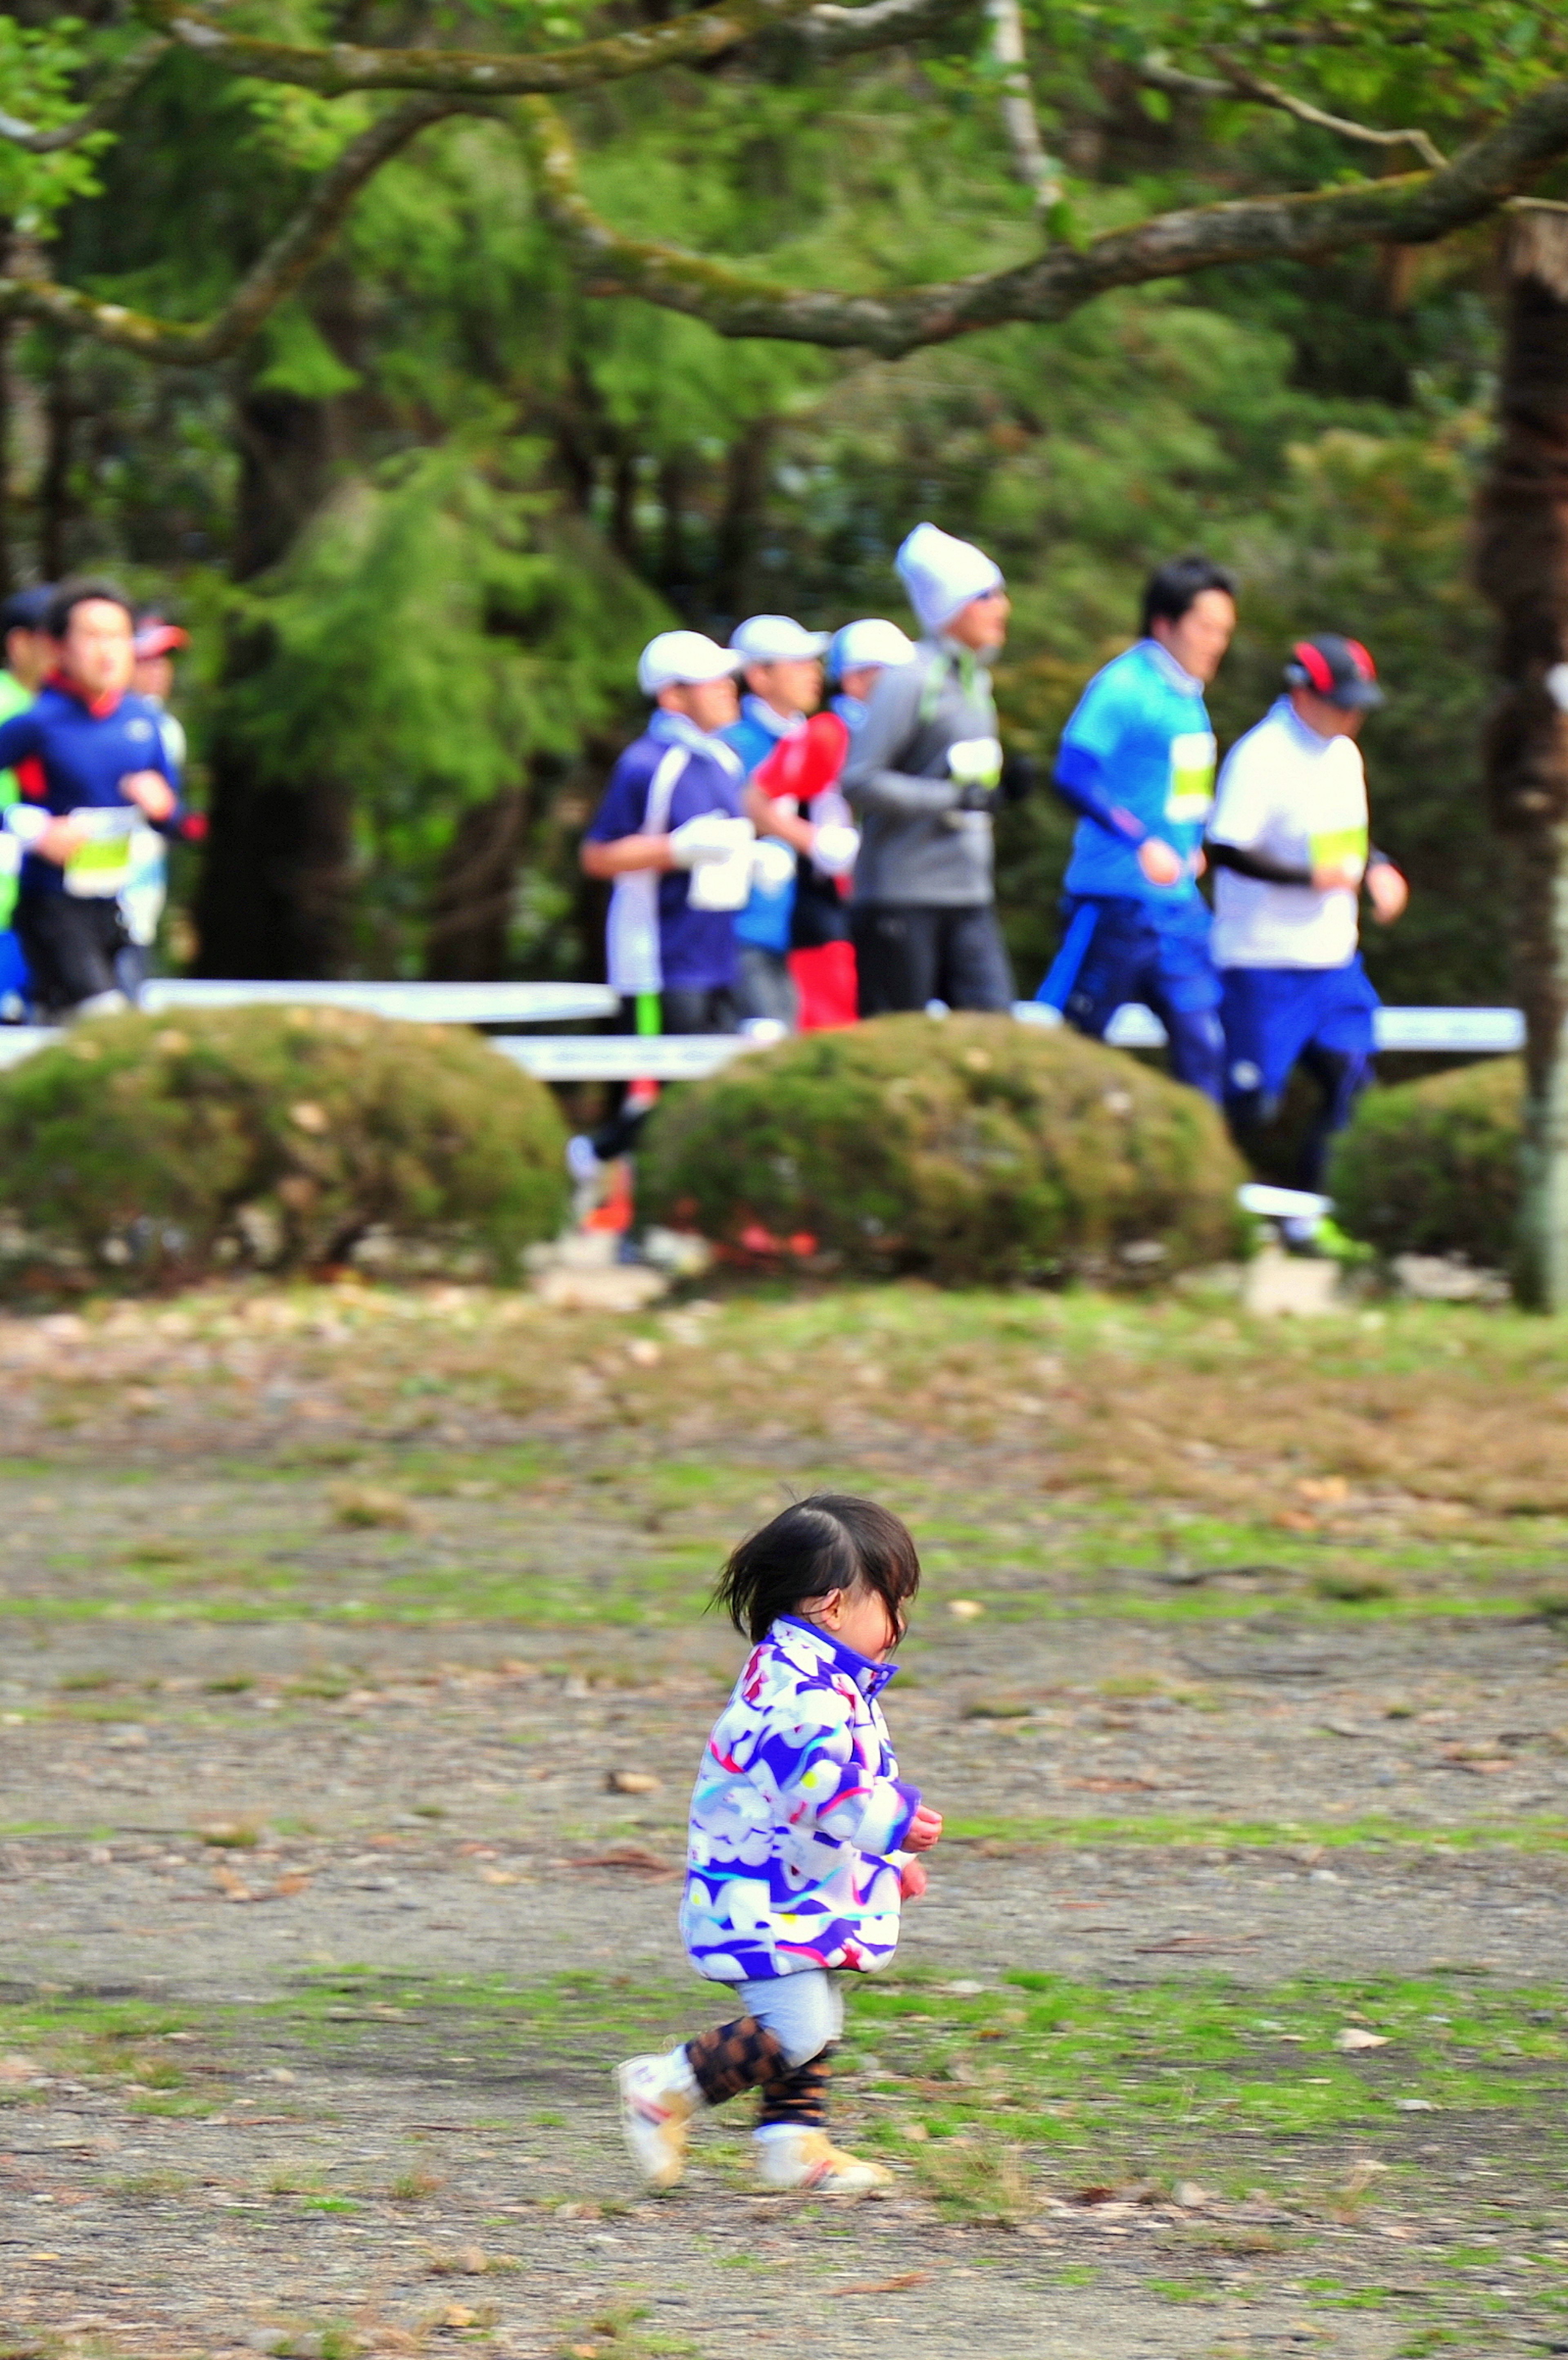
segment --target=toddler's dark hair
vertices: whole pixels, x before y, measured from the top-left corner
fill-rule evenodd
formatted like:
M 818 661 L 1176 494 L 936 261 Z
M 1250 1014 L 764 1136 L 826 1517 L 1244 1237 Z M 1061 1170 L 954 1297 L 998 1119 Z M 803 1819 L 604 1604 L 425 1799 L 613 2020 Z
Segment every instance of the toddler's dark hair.
M 790 1506 L 736 1547 L 714 1592 L 714 1603 L 724 1607 L 737 1630 L 760 1642 L 777 1617 L 790 1615 L 832 1590 L 869 1588 L 885 1601 L 895 1634 L 903 1635 L 905 1606 L 919 1588 L 920 1564 L 912 1536 L 901 1519 L 877 1503 L 855 1495 L 815 1494 Z

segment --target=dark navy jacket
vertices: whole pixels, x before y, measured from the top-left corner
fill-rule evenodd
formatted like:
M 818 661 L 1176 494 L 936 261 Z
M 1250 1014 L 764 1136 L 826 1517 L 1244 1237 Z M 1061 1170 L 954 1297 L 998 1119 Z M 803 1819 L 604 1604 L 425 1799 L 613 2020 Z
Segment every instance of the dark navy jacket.
M 15 769 L 23 799 L 61 817 L 77 809 L 129 806 L 119 782 L 124 777 L 147 769 L 161 773 L 179 794 L 179 770 L 167 753 L 158 707 L 134 692 L 88 704 L 82 696 L 56 680 L 46 684 L 30 709 L 0 725 L 0 769 Z M 56 864 L 28 851 L 23 858 L 20 874 L 21 896 L 63 892 L 63 870 Z M 171 829 L 180 818 L 178 803 L 167 821 L 157 824 L 163 833 Z

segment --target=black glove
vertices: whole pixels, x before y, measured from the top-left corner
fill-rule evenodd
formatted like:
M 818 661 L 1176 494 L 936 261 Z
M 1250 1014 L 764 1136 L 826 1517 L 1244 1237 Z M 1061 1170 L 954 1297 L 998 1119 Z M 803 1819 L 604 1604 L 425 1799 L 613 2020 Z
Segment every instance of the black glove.
M 994 809 L 998 790 L 975 782 L 969 782 L 962 787 L 952 808 L 960 812 L 991 814 Z
M 1010 805 L 1021 803 L 1033 792 L 1036 782 L 1036 766 L 1032 757 L 1023 753 L 1011 753 L 1004 757 L 1000 779 L 999 791 L 1002 801 Z

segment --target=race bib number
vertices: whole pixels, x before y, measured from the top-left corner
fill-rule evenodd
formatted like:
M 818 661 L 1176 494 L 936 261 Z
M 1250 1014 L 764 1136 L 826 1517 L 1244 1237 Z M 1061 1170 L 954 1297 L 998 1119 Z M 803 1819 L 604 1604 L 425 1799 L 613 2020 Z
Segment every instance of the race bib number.
M 1363 825 L 1314 834 L 1309 837 L 1310 865 L 1315 869 L 1349 862 L 1365 870 L 1369 849 L 1369 830 Z
M 1217 749 L 1214 735 L 1208 731 L 1182 733 L 1172 739 L 1170 752 L 1170 775 L 1165 815 L 1172 822 L 1201 825 L 1212 806 Z
M 130 839 L 125 836 L 90 840 L 71 856 L 63 873 L 66 893 L 76 898 L 110 899 L 116 897 L 125 886 L 130 874 Z

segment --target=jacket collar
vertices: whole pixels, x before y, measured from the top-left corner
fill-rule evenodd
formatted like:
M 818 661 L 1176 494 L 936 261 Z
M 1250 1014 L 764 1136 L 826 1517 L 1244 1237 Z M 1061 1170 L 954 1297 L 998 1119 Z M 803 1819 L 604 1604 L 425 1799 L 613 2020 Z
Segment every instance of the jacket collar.
M 94 698 L 89 696 L 82 686 L 62 671 L 58 670 L 48 676 L 44 685 L 81 706 L 93 718 L 107 717 L 115 713 L 122 702 L 126 692 L 112 691 Z
M 805 714 L 784 716 L 755 694 L 748 693 L 740 701 L 741 714 L 746 720 L 780 740 L 796 734 L 806 726 Z
M 646 735 L 656 743 L 664 746 L 682 746 L 691 752 L 710 759 L 731 778 L 739 778 L 745 768 L 740 758 L 720 736 L 701 731 L 688 716 L 660 708 L 651 716 Z
M 1184 695 L 1201 699 L 1204 683 L 1188 672 L 1161 642 L 1150 636 L 1138 642 L 1139 650 L 1168 684 Z
M 1303 750 L 1320 755 L 1336 741 L 1332 738 L 1320 734 L 1300 716 L 1288 694 L 1277 698 L 1267 718 L 1280 720 Z
M 804 1655 L 810 1664 L 827 1666 L 846 1674 L 868 1699 L 875 1698 L 896 1675 L 898 1666 L 872 1661 L 817 1626 L 791 1614 L 777 1618 L 768 1635 L 797 1666 Z

